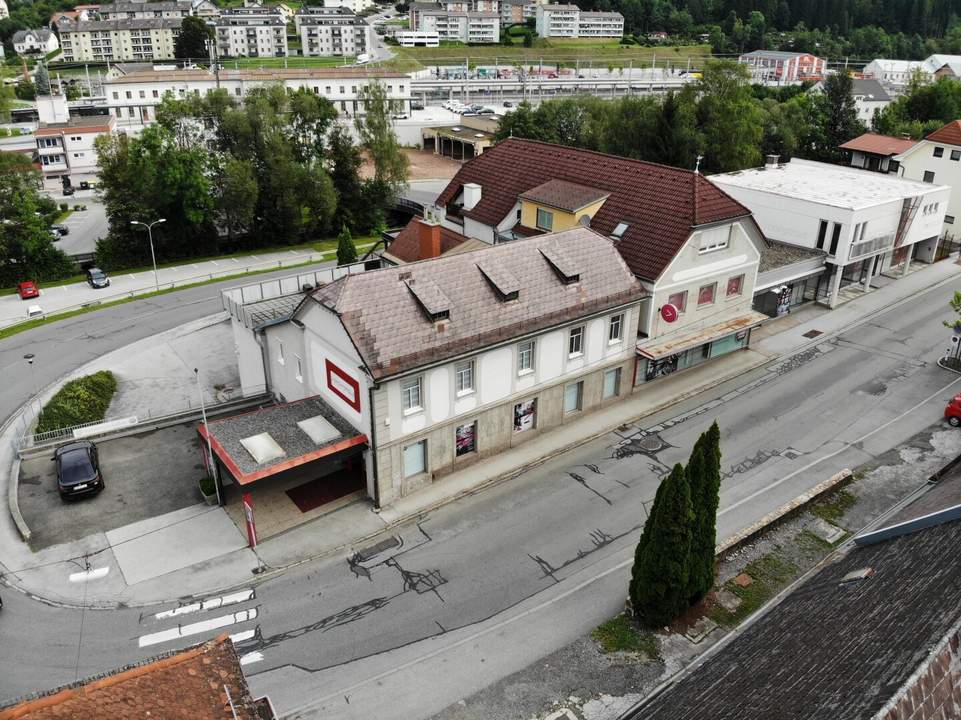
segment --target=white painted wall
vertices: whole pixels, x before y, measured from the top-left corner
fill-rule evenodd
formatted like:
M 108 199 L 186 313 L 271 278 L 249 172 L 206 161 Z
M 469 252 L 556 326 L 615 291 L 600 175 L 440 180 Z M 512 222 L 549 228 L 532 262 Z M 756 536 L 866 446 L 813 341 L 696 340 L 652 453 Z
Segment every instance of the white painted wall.
M 934 172 L 934 183 L 950 186 L 951 190 L 948 200 L 942 231 L 956 235 L 961 233 L 961 155 L 958 160 L 952 160 L 952 152 L 961 152 L 961 147 L 923 140 L 900 157 L 902 177 L 923 182 L 925 170 Z M 938 147 L 943 148 L 943 155 L 939 158 L 934 156 L 934 150 Z

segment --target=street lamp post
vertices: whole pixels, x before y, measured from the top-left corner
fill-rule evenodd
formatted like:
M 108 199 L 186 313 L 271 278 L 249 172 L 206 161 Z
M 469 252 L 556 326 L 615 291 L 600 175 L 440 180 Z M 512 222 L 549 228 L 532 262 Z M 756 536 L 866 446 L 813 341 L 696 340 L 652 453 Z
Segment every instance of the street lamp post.
M 148 231 L 148 237 L 151 253 L 153 268 L 153 272 L 155 280 L 155 288 L 159 293 L 159 283 L 154 248 L 152 237 L 152 226 L 165 222 L 165 218 L 161 218 L 151 223 L 147 223 L 139 221 L 131 221 L 130 225 L 140 225 L 146 227 Z
M 31 353 L 27 353 L 23 357 L 30 369 L 31 378 L 34 391 L 34 396 L 36 397 L 38 405 L 38 416 L 42 408 L 39 396 L 39 390 L 36 382 L 35 373 L 33 369 L 33 364 L 35 359 L 35 355 Z
M 222 505 L 220 486 L 215 467 L 215 462 L 212 449 L 212 445 L 206 416 L 203 389 L 198 368 L 194 368 L 194 372 L 197 380 L 202 416 L 202 420 L 204 427 L 207 442 L 208 458 L 208 466 L 215 485 L 218 506 Z

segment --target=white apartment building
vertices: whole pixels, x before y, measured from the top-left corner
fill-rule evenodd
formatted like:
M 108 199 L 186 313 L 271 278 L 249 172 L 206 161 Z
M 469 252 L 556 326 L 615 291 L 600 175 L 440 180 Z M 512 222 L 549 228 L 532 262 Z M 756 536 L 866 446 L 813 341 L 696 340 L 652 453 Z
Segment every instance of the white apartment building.
M 411 88 L 410 77 L 404 74 L 381 69 L 353 68 L 339 68 L 246 70 L 221 69 L 219 84 L 231 97 L 242 98 L 252 88 L 271 83 L 280 83 L 292 90 L 304 88 L 330 100 L 341 115 L 349 117 L 364 113 L 364 97 L 369 83 L 378 82 L 386 88 L 388 97 L 395 106 L 397 112 L 410 112 Z M 190 94 L 205 95 L 218 88 L 218 82 L 214 74 L 203 68 L 187 70 L 137 71 L 108 79 L 104 86 L 108 109 L 117 119 L 117 127 L 134 133 L 156 120 L 156 107 L 167 92 L 180 99 Z
M 402 30 L 395 32 L 394 37 L 400 46 L 405 47 L 439 47 L 440 38 L 438 33 L 435 31 Z
M 370 45 L 370 27 L 366 20 L 357 16 L 351 9 L 344 7 L 307 7 L 296 12 L 294 20 L 301 42 L 302 53 L 306 56 L 354 56 L 368 52 Z
M 893 159 L 899 163 L 903 177 L 912 180 L 950 186 L 951 190 L 944 221 L 944 232 L 955 237 L 961 229 L 961 199 L 961 122 L 955 120 L 934 132 L 912 146 L 904 150 Z
M 12 42 L 15 52 L 19 55 L 30 54 L 46 54 L 57 50 L 60 46 L 57 36 L 50 30 L 45 28 L 35 30 L 31 29 L 14 32 Z
M 374 0 L 324 0 L 324 7 L 334 9 L 347 9 L 358 15 L 363 12 L 375 6 Z
M 45 181 L 56 181 L 65 176 L 73 182 L 94 180 L 99 170 L 94 142 L 99 135 L 111 133 L 115 127 L 115 117 L 108 115 L 70 117 L 66 99 L 63 95 L 49 95 L 37 97 L 39 125 L 33 135 L 36 161 L 39 165 Z
M 934 260 L 951 193 L 951 187 L 907 180 L 881 173 L 796 159 L 779 165 L 774 157 L 762 168 L 710 176 L 709 180 L 750 210 L 767 238 L 782 243 L 826 252 L 828 269 L 817 292 L 833 309 L 838 303 L 840 289 L 850 285 L 861 285 L 867 291 L 873 278 L 883 272 L 890 273 L 899 267 L 906 274 L 912 259 L 929 262 Z
M 62 21 L 60 28 L 64 61 L 71 62 L 96 61 L 145 61 L 175 58 L 175 41 L 183 18 L 134 18 L 136 19 L 90 21 L 70 23 Z
M 577 6 L 568 4 L 539 4 L 534 8 L 536 33 L 541 37 L 577 38 L 582 37 L 623 37 L 624 19 L 619 12 L 582 12 Z
M 286 24 L 281 13 L 274 9 L 259 7 L 244 7 L 224 10 L 215 22 L 215 36 L 218 54 L 221 58 L 240 57 L 283 57 L 288 55 Z
M 100 6 L 97 12 L 101 20 L 117 20 L 138 18 L 182 18 L 193 14 L 191 0 L 164 0 L 159 2 L 126 2 L 105 4 Z
M 449 40 L 475 44 L 493 44 L 500 41 L 500 17 L 499 12 L 458 12 L 432 11 L 419 13 L 420 24 L 418 30 L 426 32 L 436 32 L 441 40 Z

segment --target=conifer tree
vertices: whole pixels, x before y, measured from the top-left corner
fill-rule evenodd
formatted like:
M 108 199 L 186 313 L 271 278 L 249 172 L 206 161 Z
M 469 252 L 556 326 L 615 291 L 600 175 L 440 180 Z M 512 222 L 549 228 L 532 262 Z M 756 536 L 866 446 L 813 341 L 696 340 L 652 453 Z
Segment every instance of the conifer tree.
M 687 471 L 694 513 L 691 550 L 689 603 L 697 602 L 713 588 L 715 572 L 716 520 L 719 501 L 720 477 L 720 434 L 716 421 L 708 430 L 703 433 L 695 444 L 687 467 Z
M 356 262 L 358 258 L 356 246 L 355 246 L 349 229 L 345 224 L 338 238 L 337 259 L 339 266 L 346 265 Z

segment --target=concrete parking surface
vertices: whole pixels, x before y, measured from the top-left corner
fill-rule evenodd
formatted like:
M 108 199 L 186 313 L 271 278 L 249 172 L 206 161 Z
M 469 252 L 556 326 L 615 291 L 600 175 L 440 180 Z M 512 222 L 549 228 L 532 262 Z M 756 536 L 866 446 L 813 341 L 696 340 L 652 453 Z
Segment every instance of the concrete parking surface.
M 18 497 L 22 514 L 33 534 L 30 543 L 34 550 L 82 538 L 196 504 L 201 498 L 197 483 L 204 471 L 194 422 L 97 443 L 105 488 L 100 494 L 66 502 L 61 500 L 57 488 L 55 464 L 52 460 L 53 451 L 41 457 L 22 461 Z

